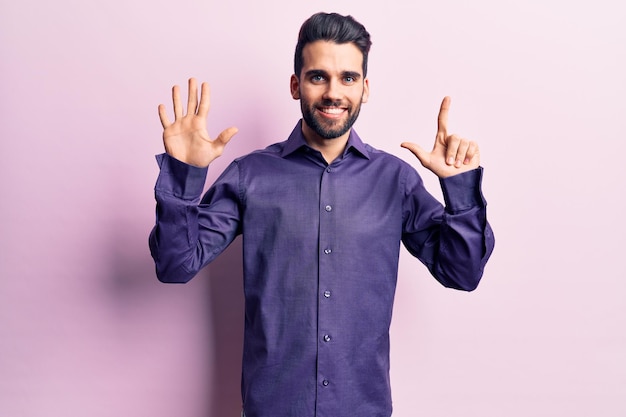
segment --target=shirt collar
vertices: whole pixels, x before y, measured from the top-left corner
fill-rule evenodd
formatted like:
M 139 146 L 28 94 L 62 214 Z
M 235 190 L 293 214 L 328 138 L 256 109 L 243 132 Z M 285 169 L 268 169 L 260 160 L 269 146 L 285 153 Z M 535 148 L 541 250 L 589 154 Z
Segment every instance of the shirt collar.
M 309 147 L 302 133 L 302 120 L 300 120 L 293 130 L 286 142 L 281 153 L 281 157 L 285 157 L 298 150 L 303 147 Z M 351 129 L 347 144 L 343 154 L 344 156 L 352 149 L 367 159 L 370 159 L 369 153 L 366 146 L 362 141 L 354 129 Z

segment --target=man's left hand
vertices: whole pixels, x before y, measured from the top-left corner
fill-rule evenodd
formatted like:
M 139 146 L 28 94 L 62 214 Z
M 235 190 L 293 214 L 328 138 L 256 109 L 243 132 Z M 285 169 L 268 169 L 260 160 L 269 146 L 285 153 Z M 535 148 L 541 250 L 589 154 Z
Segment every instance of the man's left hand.
M 408 142 L 403 142 L 401 146 L 411 151 L 418 159 L 423 166 L 431 171 L 439 177 L 443 178 L 476 169 L 479 165 L 479 149 L 477 143 L 461 137 L 455 134 L 449 135 L 447 131 L 448 113 L 450 106 L 451 98 L 446 96 L 442 102 L 438 118 L 438 128 L 435 143 L 432 151 L 428 152 L 424 150 L 417 144 Z

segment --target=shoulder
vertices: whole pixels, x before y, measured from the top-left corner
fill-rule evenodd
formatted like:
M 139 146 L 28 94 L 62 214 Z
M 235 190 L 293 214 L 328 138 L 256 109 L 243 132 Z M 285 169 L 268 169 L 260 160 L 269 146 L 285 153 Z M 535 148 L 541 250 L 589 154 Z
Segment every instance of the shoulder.
M 364 144 L 368 153 L 370 164 L 379 174 L 383 178 L 393 178 L 394 183 L 396 183 L 400 191 L 406 195 L 407 191 L 423 184 L 423 180 L 415 167 L 403 159 L 391 153 L 375 148 L 368 144 Z
M 374 163 L 379 163 L 383 164 L 388 167 L 404 171 L 415 171 L 414 167 L 410 164 L 404 160 L 397 156 L 385 151 L 376 148 L 368 144 L 365 144 L 365 149 L 367 150 L 369 159 Z
M 234 159 L 234 162 L 238 164 L 242 164 L 254 162 L 260 160 L 265 160 L 269 158 L 280 158 L 285 145 L 286 141 L 275 143 L 262 149 L 258 149 L 241 156 Z

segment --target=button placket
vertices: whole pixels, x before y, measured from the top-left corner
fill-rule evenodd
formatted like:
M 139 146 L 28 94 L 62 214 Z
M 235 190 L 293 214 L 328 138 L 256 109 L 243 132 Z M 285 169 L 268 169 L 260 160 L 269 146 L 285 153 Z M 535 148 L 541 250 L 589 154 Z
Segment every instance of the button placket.
M 334 215 L 336 211 L 335 202 L 336 195 L 334 169 L 327 167 L 322 173 L 319 206 L 320 225 L 319 230 L 319 290 L 320 304 L 318 314 L 318 366 L 317 371 L 319 387 L 328 393 L 332 391 L 332 382 L 334 377 L 333 358 L 336 353 L 334 348 L 335 328 L 333 315 L 336 308 L 331 301 L 331 290 L 336 273 L 336 260 L 335 236 L 337 228 L 335 223 L 337 220 Z M 325 396 L 329 394 L 325 394 L 317 400 L 324 401 Z

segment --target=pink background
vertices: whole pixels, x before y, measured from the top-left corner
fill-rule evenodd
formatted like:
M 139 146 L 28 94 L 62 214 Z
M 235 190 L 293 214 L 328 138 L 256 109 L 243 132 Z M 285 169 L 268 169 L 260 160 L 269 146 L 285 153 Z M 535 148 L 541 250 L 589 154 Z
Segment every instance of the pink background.
M 15 417 L 142 416 L 161 417 L 238 416 L 242 315 L 240 241 L 186 286 L 158 284 L 146 242 L 154 220 L 153 186 L 158 170 L 153 156 L 162 150 L 156 104 L 169 103 L 170 87 L 192 76 L 211 82 L 213 109 L 208 120 L 212 134 L 234 124 L 241 130 L 208 175 L 211 182 L 234 157 L 285 138 L 299 118 L 299 104 L 290 98 L 288 85 L 297 31 L 304 18 L 319 10 L 351 13 L 371 31 L 374 43 L 370 60 L 371 100 L 364 107 L 356 129 L 370 143 L 420 165 L 399 143 L 407 139 L 430 147 L 434 137 L 438 106 L 443 95 L 452 95 L 451 129 L 480 142 L 490 218 L 498 241 L 479 290 L 469 294 L 443 289 L 418 261 L 403 252 L 392 334 L 392 376 L 395 416 L 534 417 L 626 416 L 626 300 L 624 196 L 626 33 L 619 1 L 453 1 L 407 2 L 321 1 L 308 3 L 280 0 L 238 2 L 117 0 L 2 1 L 0 8 L 0 116 L 1 120 L 0 213 L 0 415 Z M 420 167 L 432 192 L 440 196 L 435 178 Z

